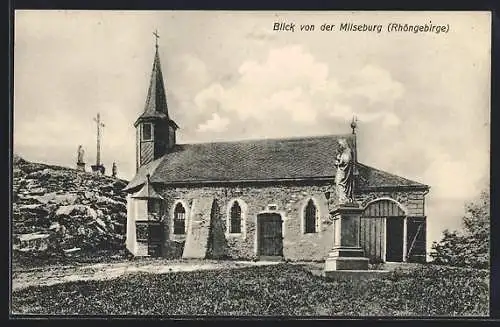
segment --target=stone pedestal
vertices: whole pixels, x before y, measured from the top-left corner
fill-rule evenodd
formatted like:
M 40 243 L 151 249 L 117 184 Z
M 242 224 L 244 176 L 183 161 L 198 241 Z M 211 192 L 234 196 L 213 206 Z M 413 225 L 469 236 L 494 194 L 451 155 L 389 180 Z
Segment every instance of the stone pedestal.
M 105 174 L 105 167 L 102 165 L 92 165 L 91 168 L 94 173 L 97 173 L 103 175 Z
M 83 162 L 77 162 L 77 170 L 80 171 L 85 172 L 85 163 Z
M 364 252 L 360 245 L 360 218 L 363 210 L 356 203 L 342 205 L 337 207 L 330 213 L 333 221 L 334 236 L 333 239 L 333 247 L 325 261 L 325 272 L 341 270 L 368 270 L 369 259 L 364 257 Z

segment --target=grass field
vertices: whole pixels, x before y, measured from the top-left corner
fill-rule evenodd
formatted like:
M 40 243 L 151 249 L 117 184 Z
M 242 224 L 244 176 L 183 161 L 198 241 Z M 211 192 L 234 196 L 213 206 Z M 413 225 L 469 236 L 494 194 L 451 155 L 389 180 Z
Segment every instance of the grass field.
M 386 278 L 367 281 L 326 281 L 309 273 L 302 266 L 286 264 L 236 269 L 158 274 L 138 273 L 107 281 L 81 281 L 48 286 L 31 287 L 13 292 L 12 297 L 12 314 L 71 314 L 112 315 L 116 314 L 151 315 L 228 315 L 343 316 L 486 316 L 489 310 L 489 275 L 488 271 L 447 267 L 423 266 L 410 270 L 391 272 Z

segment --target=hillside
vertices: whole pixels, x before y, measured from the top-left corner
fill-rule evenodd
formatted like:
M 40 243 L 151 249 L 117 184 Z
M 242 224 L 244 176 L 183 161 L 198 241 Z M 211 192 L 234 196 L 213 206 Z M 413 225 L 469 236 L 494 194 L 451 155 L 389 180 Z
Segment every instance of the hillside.
M 100 176 L 87 172 L 80 172 L 75 169 L 29 162 L 15 155 L 13 166 L 13 186 L 12 227 L 14 254 L 14 259 L 29 258 L 45 258 L 51 261 L 55 258 L 82 255 L 91 255 L 99 252 L 118 253 L 123 251 L 126 222 L 126 196 L 120 191 L 127 185 L 126 181 L 108 176 Z

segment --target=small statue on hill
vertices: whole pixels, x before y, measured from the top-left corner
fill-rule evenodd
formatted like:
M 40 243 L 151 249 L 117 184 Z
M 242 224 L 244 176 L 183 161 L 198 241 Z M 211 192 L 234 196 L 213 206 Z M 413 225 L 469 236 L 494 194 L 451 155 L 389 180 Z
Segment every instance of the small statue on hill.
M 115 162 L 113 162 L 112 169 L 112 177 L 116 177 L 117 173 L 117 166 Z
M 82 145 L 80 145 L 78 146 L 77 157 L 77 170 L 84 171 L 85 171 L 84 153 L 84 151 Z
M 79 145 L 77 155 L 77 163 L 84 163 L 84 151 L 82 145 Z

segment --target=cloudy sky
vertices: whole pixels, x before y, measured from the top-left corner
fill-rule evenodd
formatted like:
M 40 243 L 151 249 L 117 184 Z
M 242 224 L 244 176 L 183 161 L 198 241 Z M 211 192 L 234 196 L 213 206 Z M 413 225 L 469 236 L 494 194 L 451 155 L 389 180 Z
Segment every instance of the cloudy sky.
M 458 228 L 465 201 L 476 196 L 489 179 L 490 53 L 490 17 L 489 13 L 305 12 L 199 12 L 19 11 L 15 14 L 14 79 L 14 151 L 28 160 L 75 167 L 77 146 L 82 143 L 86 151 L 85 158 L 89 165 L 95 162 L 96 126 L 92 119 L 99 111 L 105 124 L 101 158 L 109 171 L 113 160 L 117 163 L 120 178 L 130 179 L 135 171 L 135 136 L 133 123 L 143 109 L 154 55 L 154 30 L 158 29 L 162 67 L 166 85 L 170 114 L 180 127 L 178 138 L 179 143 L 258 138 L 296 137 L 350 132 L 349 121 L 355 113 L 359 119 L 358 158 L 362 163 L 431 185 L 427 206 L 429 241 L 438 239 L 443 228 Z M 449 24 L 449 33 L 386 33 L 385 25 L 392 22 L 414 24 Z M 383 24 L 383 32 L 339 32 L 338 25 L 344 22 L 359 24 Z M 295 23 L 295 32 L 273 31 L 274 22 Z M 310 32 L 298 31 L 300 24 L 314 24 L 317 30 Z M 320 31 L 322 23 L 337 24 L 336 31 Z

